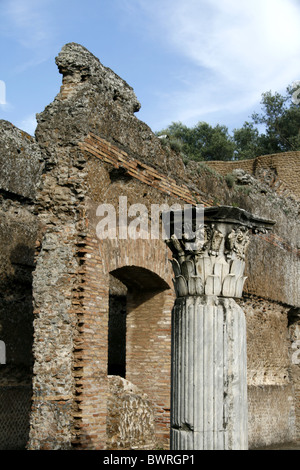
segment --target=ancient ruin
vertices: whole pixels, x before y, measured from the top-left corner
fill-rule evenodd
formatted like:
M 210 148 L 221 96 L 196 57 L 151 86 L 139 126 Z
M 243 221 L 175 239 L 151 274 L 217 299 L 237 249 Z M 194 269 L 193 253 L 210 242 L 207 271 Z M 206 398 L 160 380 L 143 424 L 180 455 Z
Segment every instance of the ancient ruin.
M 247 443 L 239 444 L 250 449 L 299 440 L 300 419 L 299 236 L 299 152 L 261 157 L 244 162 L 184 163 L 180 155 L 135 115 L 141 107 L 132 88 L 81 45 L 70 43 L 63 47 L 55 60 L 62 77 L 62 86 L 54 100 L 37 117 L 38 123 L 34 138 L 7 121 L 1 121 L 0 154 L 0 340 L 5 346 L 5 364 L 1 364 L 0 393 L 0 449 L 125 449 L 170 449 L 171 369 L 171 321 L 174 302 L 198 291 L 214 301 L 208 309 L 224 310 L 229 306 L 234 316 L 243 313 L 247 341 L 242 343 L 247 360 L 247 407 L 238 422 L 247 428 Z M 118 236 L 123 229 L 119 215 L 120 196 L 128 208 L 127 223 L 136 228 L 138 206 L 146 207 L 145 228 L 153 222 L 151 208 L 154 203 L 162 208 L 185 204 L 202 205 L 213 214 L 222 206 L 251 213 L 253 220 L 276 221 L 271 230 L 252 236 L 244 259 L 244 243 L 248 241 L 246 231 L 228 223 L 231 235 L 223 233 L 223 224 L 218 221 L 208 259 L 215 258 L 218 251 L 235 249 L 231 265 L 218 261 L 204 283 L 190 277 L 190 263 L 179 269 L 164 239 L 139 236 L 135 239 Z M 116 208 L 117 237 L 99 238 L 100 206 Z M 201 256 L 195 266 L 200 274 L 206 271 L 207 261 Z M 205 307 L 197 299 L 195 306 L 198 310 Z M 202 389 L 210 388 L 208 375 Z M 216 341 L 208 341 L 205 347 L 214 346 Z

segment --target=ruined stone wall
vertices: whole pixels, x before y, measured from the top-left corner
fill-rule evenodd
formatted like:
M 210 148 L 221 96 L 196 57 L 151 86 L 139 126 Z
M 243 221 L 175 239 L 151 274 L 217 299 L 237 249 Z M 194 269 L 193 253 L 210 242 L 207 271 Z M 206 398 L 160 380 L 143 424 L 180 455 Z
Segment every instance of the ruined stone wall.
M 212 169 L 224 176 L 230 174 L 237 169 L 241 169 L 249 174 L 257 177 L 264 181 L 266 181 L 278 192 L 285 195 L 289 192 L 293 193 L 299 200 L 300 196 L 299 184 L 300 174 L 300 154 L 299 150 L 294 152 L 285 152 L 278 154 L 274 154 L 256 157 L 255 159 L 251 159 L 232 162 L 224 162 L 218 161 L 206 163 Z
M 150 201 L 161 202 L 161 197 L 152 187 L 158 188 L 160 192 L 176 197 L 182 202 L 201 202 L 208 206 L 217 203 L 233 204 L 246 209 L 257 215 L 273 219 L 277 222 L 273 234 L 261 236 L 254 241 L 248 258 L 246 292 L 252 295 L 252 300 L 246 299 L 243 306 L 246 313 L 248 335 L 250 339 L 248 352 L 249 370 L 249 446 L 255 447 L 285 440 L 293 440 L 296 435 L 296 409 L 295 392 L 296 382 L 290 371 L 290 350 L 291 342 L 287 335 L 289 305 L 299 305 L 299 259 L 298 236 L 299 230 L 297 218 L 299 208 L 294 199 L 282 199 L 269 182 L 253 178 L 245 178 L 245 174 L 236 177 L 234 188 L 228 185 L 225 178 L 208 170 L 205 166 L 192 164 L 180 170 L 180 179 L 169 173 L 163 175 L 158 168 L 151 168 L 127 148 L 124 150 L 117 145 L 108 143 L 105 138 L 100 139 L 96 134 L 88 136 L 81 145 L 84 151 L 101 161 L 106 162 L 111 181 L 104 185 L 107 200 L 112 201 L 111 195 L 126 194 L 130 203 L 137 201 L 147 202 L 146 194 L 150 196 Z M 282 406 L 278 406 L 277 401 L 279 397 L 282 401 Z M 262 341 L 254 341 L 255 336 Z M 252 315 L 255 319 L 253 328 Z M 175 202 L 175 198 L 168 201 Z
M 128 206 L 137 201 L 141 201 L 150 209 L 151 199 L 158 203 L 171 202 L 165 195 L 154 188 L 148 187 L 133 178 L 114 172 L 114 167 L 91 158 L 88 165 L 89 171 L 90 197 L 88 211 L 89 228 L 95 237 L 95 247 L 101 259 L 101 284 L 107 286 L 106 292 L 101 291 L 102 317 L 102 328 L 106 330 L 107 324 L 109 301 L 108 281 L 110 273 L 121 281 L 127 288 L 126 351 L 126 378 L 147 395 L 153 409 L 156 440 L 159 446 L 167 448 L 169 439 L 169 418 L 170 402 L 169 381 L 165 378 L 170 376 L 170 327 L 171 311 L 174 299 L 171 270 L 168 260 L 169 254 L 167 247 L 162 240 L 129 239 L 125 240 L 111 239 L 99 240 L 96 236 L 97 224 L 101 218 L 96 215 L 98 203 L 104 200 L 118 209 L 120 195 L 128 198 Z M 108 354 L 105 343 L 100 346 L 104 356 Z M 85 262 L 90 266 L 95 255 L 91 255 L 90 261 Z M 99 302 L 95 296 L 94 304 Z M 98 180 L 101 184 L 97 185 Z
M 0 388 L 0 420 L 1 424 L 0 439 L 0 449 L 22 449 L 27 445 L 29 430 L 29 420 L 32 390 L 31 381 L 33 362 L 33 316 L 32 293 L 32 273 L 34 269 L 34 251 L 39 232 L 39 226 L 34 209 L 34 201 L 36 188 L 42 169 L 39 148 L 32 137 L 5 121 L 0 121 L 0 247 L 0 340 L 5 342 L 6 356 L 6 365 L 1 365 Z
M 191 162 L 185 167 L 180 156 L 161 142 L 134 114 L 140 106 L 131 87 L 101 63 L 83 47 L 76 44 L 67 44 L 55 60 L 63 77 L 62 87 L 54 101 L 37 117 L 38 125 L 33 146 L 33 156 L 37 150 L 44 171 L 34 186 L 36 190 L 31 218 L 38 217 L 39 231 L 30 237 L 30 246 L 36 245 L 33 285 L 34 342 L 33 347 L 33 388 L 29 449 L 84 449 L 169 447 L 170 323 L 174 297 L 169 251 L 162 240 L 100 240 L 97 236 L 97 207 L 103 203 L 118 207 L 119 196 L 126 196 L 128 205 L 142 202 L 148 209 L 151 222 L 150 204 L 201 203 L 207 206 L 221 204 L 234 205 L 250 211 L 256 216 L 276 220 L 273 234 L 254 237 L 247 257 L 245 293 L 242 304 L 247 319 L 250 447 L 294 439 L 299 428 L 299 364 L 292 360 L 299 347 L 299 320 L 297 315 L 299 304 L 299 204 L 293 197 L 282 197 L 267 180 L 238 172 L 230 181 L 206 165 Z M 113 290 L 111 282 L 112 276 L 126 287 L 127 306 L 125 378 L 108 377 L 109 331 L 109 300 Z M 19 205 L 27 215 L 28 205 L 23 203 Z M 12 200 L 8 205 L 11 212 L 16 209 Z
M 107 339 L 109 292 L 109 273 L 113 268 L 113 261 L 117 259 L 118 247 L 109 247 L 107 254 L 111 266 L 106 272 L 104 264 L 106 257 L 102 256 L 95 232 L 95 210 L 99 204 L 110 201 L 107 188 L 116 199 L 119 184 L 123 185 L 123 178 L 108 171 L 106 166 L 81 150 L 79 145 L 91 131 L 100 135 L 108 135 L 124 149 L 129 147 L 131 154 L 140 153 L 147 160 L 157 150 L 163 157 L 158 166 L 169 173 L 172 166 L 170 156 L 164 154 L 160 143 L 147 126 L 139 122 L 133 114 L 139 105 L 131 88 L 111 72 L 103 68 L 99 61 L 78 45 L 69 45 L 62 51 L 56 61 L 65 78 L 61 91 L 52 104 L 39 115 L 36 136 L 45 164 L 43 176 L 37 197 L 37 210 L 43 226 L 44 236 L 37 253 L 34 280 L 35 344 L 34 348 L 35 362 L 33 383 L 34 403 L 31 419 L 30 448 L 105 448 L 108 388 L 107 373 Z M 166 260 L 164 256 L 160 259 L 159 252 L 142 244 L 141 251 L 133 249 L 134 263 L 128 250 L 121 263 L 137 265 L 148 268 L 162 278 L 166 290 Z M 128 203 L 142 197 L 141 190 L 146 191 L 131 181 L 126 192 L 130 197 Z M 157 399 L 156 407 L 169 410 L 169 398 L 165 390 L 163 398 Z M 162 267 L 158 273 L 155 264 L 155 256 Z M 117 181 L 114 187 L 109 186 L 112 180 Z M 159 428 L 159 420 L 156 411 L 156 421 Z M 122 266 L 119 262 L 114 268 Z
M 252 181 L 251 192 L 253 192 L 251 199 L 246 192 L 240 192 L 237 188 L 227 195 L 226 204 L 238 199 L 240 205 L 260 214 L 267 214 L 271 219 L 277 217 L 278 223 L 277 232 L 280 236 L 274 234 L 262 237 L 253 242 L 256 248 L 250 251 L 247 269 L 249 278 L 246 285 L 247 292 L 255 294 L 257 301 L 245 302 L 244 307 L 248 319 L 248 311 L 254 311 L 256 329 L 253 334 L 253 326 L 249 319 L 248 332 L 250 340 L 248 353 L 249 359 L 249 389 L 250 415 L 250 446 L 258 442 L 262 445 L 276 441 L 279 435 L 273 432 L 273 427 L 264 428 L 262 411 L 256 412 L 256 392 L 263 386 L 268 393 L 259 395 L 259 408 L 267 414 L 278 415 L 281 423 L 285 422 L 283 434 L 289 440 L 294 436 L 295 420 L 291 421 L 290 417 L 295 415 L 295 404 L 293 400 L 288 400 L 284 410 L 278 407 L 274 408 L 275 401 L 270 400 L 273 385 L 276 393 L 276 387 L 282 387 L 282 397 L 285 392 L 290 393 L 292 378 L 288 375 L 289 347 L 290 343 L 285 337 L 287 326 L 289 308 L 282 308 L 280 304 L 272 304 L 267 300 L 272 298 L 290 305 L 297 301 L 298 290 L 293 288 L 292 281 L 299 282 L 293 269 L 297 269 L 296 228 L 295 226 L 295 240 L 290 237 L 289 244 L 283 242 L 286 231 L 285 223 L 289 223 L 289 211 L 295 211 L 297 206 L 292 205 L 285 213 L 280 209 L 278 212 L 278 197 L 272 193 L 270 189 L 266 192 L 267 206 L 255 184 L 260 184 Z M 102 140 L 100 147 L 97 140 L 88 138 L 89 145 L 84 147 L 85 151 L 93 155 L 99 160 L 109 165 L 98 166 L 98 173 L 95 177 L 96 159 L 91 172 L 93 182 L 102 173 L 101 186 L 98 190 L 98 201 L 102 190 L 105 194 L 105 200 L 117 207 L 119 194 L 126 195 L 130 203 L 141 201 L 147 203 L 152 201 L 163 202 L 161 194 L 168 190 L 173 196 L 179 194 L 175 182 L 152 170 L 152 172 L 140 162 L 132 159 L 128 155 Z M 123 256 L 130 260 L 132 249 L 135 253 L 136 264 L 145 262 L 151 241 L 145 244 L 143 251 L 136 248 L 136 242 L 129 243 Z M 108 243 L 102 253 L 119 253 L 113 259 L 115 268 L 123 264 L 120 243 L 114 245 Z M 164 258 L 162 252 L 157 248 L 155 258 L 150 261 L 149 269 L 154 269 L 158 260 Z M 273 284 L 275 276 L 272 270 L 278 261 L 279 264 L 286 263 L 278 273 L 278 283 Z M 285 362 L 282 367 L 285 375 L 284 383 L 278 371 L 278 359 L 285 358 Z M 201 192 L 188 190 L 184 195 L 188 201 L 193 197 L 201 197 Z M 147 350 L 144 339 L 148 335 L 142 334 L 140 348 L 144 355 Z M 120 168 L 121 157 L 124 159 L 124 166 L 129 172 L 116 172 L 115 167 Z M 132 363 L 137 377 L 140 358 Z M 160 193 L 152 188 L 157 180 L 160 184 Z M 253 381 L 252 368 L 261 380 Z M 271 329 L 263 328 L 267 318 L 267 324 L 275 324 Z M 262 307 L 257 295 L 261 295 L 266 300 L 260 300 L 266 304 Z M 272 265 L 266 269 L 266 257 L 271 260 Z M 258 262 L 264 265 L 264 270 L 258 272 Z M 253 341 L 256 337 L 260 339 L 264 330 L 265 335 L 262 341 Z M 262 261 L 257 257 L 257 252 L 264 253 Z M 278 335 L 281 322 L 284 335 Z M 138 331 L 144 332 L 143 325 L 139 323 Z M 276 313 L 280 313 L 280 322 L 276 321 Z M 260 358 L 253 365 L 255 354 Z M 207 195 L 207 205 L 211 200 L 211 195 Z M 278 217 L 280 212 L 282 219 L 281 227 Z M 174 203 L 176 199 L 169 199 L 169 204 Z M 227 182 L 220 181 L 224 188 Z M 149 200 L 145 196 L 151 191 Z M 110 176 L 104 177 L 106 170 Z M 292 256 L 285 261 L 284 256 Z M 159 376 L 154 380 L 159 384 Z M 91 213 L 96 214 L 95 206 Z M 147 325 L 146 316 L 142 317 Z M 96 232 L 96 220 L 93 228 Z M 110 272 L 111 268 L 106 268 L 106 272 Z M 290 264 L 290 269 L 283 268 Z M 286 276 L 286 283 L 281 280 Z M 90 214 L 89 221 L 94 218 Z M 141 361 L 141 369 L 145 365 Z M 142 384 L 146 382 L 143 376 Z M 266 350 L 270 352 L 266 357 Z M 136 377 L 132 379 L 135 384 Z M 274 255 L 277 260 L 273 261 Z M 130 172 L 134 175 L 132 179 Z
M 296 437 L 299 441 L 300 437 L 300 372 L 300 328 L 299 313 L 299 309 L 292 309 L 289 313 L 289 332 L 290 346 L 289 350 L 291 361 L 289 372 L 292 379 L 293 385 L 293 390 L 295 406 L 295 420 L 296 418 L 295 429 Z
M 228 188 L 226 180 L 215 175 L 209 174 L 210 181 L 218 180 L 218 188 L 206 192 L 205 197 L 201 191 L 201 174 L 197 191 L 194 186 L 185 193 L 186 200 L 197 197 L 209 205 L 214 196 L 218 195 L 220 203 L 231 204 L 243 207 L 259 216 L 263 215 L 277 221 L 272 234 L 259 236 L 252 241 L 247 258 L 247 279 L 245 289 L 246 296 L 242 306 L 246 314 L 248 337 L 249 433 L 249 443 L 251 447 L 279 442 L 281 440 L 293 440 L 299 431 L 299 413 L 297 409 L 296 391 L 299 386 L 297 375 L 291 373 L 291 344 L 295 345 L 288 336 L 288 316 L 291 305 L 299 305 L 299 284 L 298 205 L 293 198 L 281 198 L 270 185 L 243 173 L 237 175 L 234 187 Z M 101 141 L 101 147 L 93 140 L 89 139 L 89 145 L 85 148 L 97 158 L 102 158 L 114 165 L 120 165 L 120 159 L 125 157 L 115 147 L 105 148 L 105 143 Z M 130 160 L 128 154 L 123 166 L 140 181 L 152 186 L 158 179 L 157 173 L 151 180 L 151 173 L 139 162 Z M 160 174 L 162 191 L 167 187 L 169 192 L 175 194 L 177 189 L 174 183 Z M 282 405 L 275 405 L 279 397 L 282 401 Z M 139 164 L 143 171 L 138 172 L 136 168 Z M 132 181 L 130 191 L 135 191 Z M 111 185 L 111 192 L 114 192 L 115 186 Z M 223 200 L 221 200 L 220 191 L 223 191 Z
M 296 424 L 296 409 L 295 390 L 296 382 L 291 372 L 291 357 L 290 352 L 291 340 L 288 334 L 288 321 L 289 307 L 261 298 L 250 296 L 245 296 L 239 303 L 246 315 L 247 333 L 247 372 L 249 419 L 249 444 L 253 448 L 284 441 L 292 441 L 297 437 Z
M 147 395 L 142 392 L 134 385 L 127 380 L 117 376 L 109 376 L 109 386 L 110 392 L 108 400 L 107 435 L 107 448 L 111 450 L 152 450 L 158 448 L 155 432 L 154 415 L 152 404 Z
M 256 177 L 237 168 L 231 174 L 235 179 L 226 181 L 226 177 L 220 175 L 219 179 L 226 182 L 229 187 L 229 194 L 225 192 L 224 202 L 244 208 L 257 215 L 262 214 L 267 218 L 277 221 L 271 234 L 254 237 L 249 248 L 247 256 L 245 292 L 242 307 L 245 312 L 247 324 L 249 420 L 249 446 L 256 447 L 299 438 L 300 423 L 299 418 L 299 364 L 294 364 L 300 347 L 295 333 L 293 337 L 292 330 L 298 332 L 299 324 L 299 316 L 292 314 L 294 308 L 299 306 L 300 301 L 299 250 L 299 203 L 296 196 L 290 190 L 278 191 L 273 179 Z
M 139 160 L 132 158 L 131 154 L 94 136 L 88 136 L 81 148 L 103 162 L 108 162 L 107 168 L 111 178 L 109 184 L 102 179 L 102 187 L 105 191 L 106 200 L 117 204 L 116 195 L 126 194 L 130 203 L 137 201 L 148 202 L 146 196 L 150 194 L 150 201 L 162 202 L 160 194 L 152 189 L 155 185 L 163 193 L 183 198 L 178 200 L 189 202 L 197 200 L 211 206 L 214 197 L 218 194 L 219 202 L 239 205 L 261 216 L 272 218 L 277 221 L 274 234 L 260 237 L 254 242 L 254 246 L 251 250 L 247 267 L 248 280 L 246 286 L 246 292 L 254 294 L 252 300 L 246 299 L 243 306 L 246 312 L 248 335 L 250 339 L 248 352 L 249 362 L 249 447 L 268 444 L 285 440 L 294 440 L 296 433 L 295 382 L 290 373 L 290 340 L 286 337 L 289 307 L 284 308 L 282 304 L 297 305 L 299 292 L 298 286 L 299 278 L 297 274 L 299 268 L 297 239 L 298 229 L 296 219 L 299 207 L 293 200 L 283 201 L 271 187 L 256 180 L 249 180 L 248 184 L 236 182 L 236 188 L 228 188 L 226 180 L 206 172 L 202 184 L 201 177 L 196 181 L 192 178 L 194 170 L 188 176 L 187 186 L 178 187 L 175 180 L 152 169 Z M 212 187 L 203 191 L 202 185 L 207 179 L 211 181 Z M 283 406 L 278 406 L 277 401 L 280 397 Z M 107 252 L 111 253 L 115 251 L 110 248 Z M 141 350 L 145 346 L 142 339 Z M 136 360 L 135 369 L 140 362 Z M 170 198 L 168 203 L 176 201 Z M 252 315 L 255 319 L 253 328 Z M 141 324 L 138 331 L 143 331 Z M 280 303 L 272 302 L 273 298 Z M 219 187 L 214 186 L 216 180 Z M 160 378 L 156 377 L 157 384 Z

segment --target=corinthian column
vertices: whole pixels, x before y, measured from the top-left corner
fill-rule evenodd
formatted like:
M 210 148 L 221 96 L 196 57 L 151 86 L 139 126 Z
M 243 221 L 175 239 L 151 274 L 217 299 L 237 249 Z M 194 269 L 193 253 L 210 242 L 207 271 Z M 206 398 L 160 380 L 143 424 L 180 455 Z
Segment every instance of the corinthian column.
M 247 377 L 246 344 L 246 329 L 244 313 L 234 299 L 241 297 L 245 280 L 244 272 L 246 251 L 252 233 L 269 229 L 274 222 L 256 218 L 244 210 L 226 206 L 204 209 L 204 225 L 195 227 L 192 234 L 184 233 L 182 237 L 178 238 L 178 223 L 182 216 L 182 211 L 171 212 L 171 222 L 165 224 L 171 237 L 167 242 L 173 254 L 172 261 L 176 299 L 172 314 L 172 366 L 171 389 L 171 450 L 243 450 L 248 448 Z M 195 225 L 195 215 L 199 209 L 195 209 L 191 226 Z

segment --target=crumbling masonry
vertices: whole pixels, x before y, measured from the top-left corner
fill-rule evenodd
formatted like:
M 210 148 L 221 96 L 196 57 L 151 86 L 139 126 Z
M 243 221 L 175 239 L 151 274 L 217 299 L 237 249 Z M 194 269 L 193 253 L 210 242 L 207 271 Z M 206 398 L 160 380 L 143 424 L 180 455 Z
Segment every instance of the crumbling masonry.
M 170 251 L 163 240 L 99 239 L 96 232 L 98 222 L 97 207 L 104 202 L 118 208 L 119 196 L 127 197 L 128 204 L 143 203 L 150 211 L 150 204 L 202 204 L 206 207 L 225 205 L 244 209 L 257 217 L 277 221 L 272 232 L 255 236 L 248 250 L 245 269 L 246 280 L 242 297 L 236 301 L 245 313 L 247 338 L 248 446 L 254 448 L 299 439 L 300 420 L 299 233 L 299 151 L 285 155 L 261 157 L 248 162 L 207 164 L 192 162 L 185 165 L 180 156 L 134 115 L 141 108 L 132 88 L 82 46 L 72 43 L 64 46 L 55 61 L 63 78 L 60 91 L 51 104 L 37 116 L 38 124 L 34 138 L 9 123 L 1 120 L 0 153 L 0 340 L 6 344 L 6 364 L 1 365 L 0 392 L 0 448 L 57 449 L 169 449 L 170 421 L 171 313 L 175 299 Z

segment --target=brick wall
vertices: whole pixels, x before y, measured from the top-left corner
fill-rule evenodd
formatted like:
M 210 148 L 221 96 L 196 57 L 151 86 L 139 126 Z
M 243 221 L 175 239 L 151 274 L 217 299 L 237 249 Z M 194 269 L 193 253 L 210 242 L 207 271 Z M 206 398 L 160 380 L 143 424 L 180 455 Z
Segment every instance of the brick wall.
M 266 181 L 280 194 L 293 193 L 299 201 L 300 195 L 299 183 L 300 177 L 300 151 L 294 152 L 287 152 L 256 157 L 255 159 L 246 160 L 231 162 L 223 162 L 219 161 L 211 162 L 206 162 L 207 165 L 222 175 L 231 174 L 233 170 L 241 168 L 248 173 L 257 176 Z
M 110 420 L 107 424 L 107 401 L 110 395 L 107 375 L 108 357 L 108 326 L 110 274 L 121 280 L 128 287 L 127 302 L 126 367 L 126 378 L 146 394 L 153 410 L 154 429 L 156 442 L 161 446 L 168 448 L 169 432 L 169 381 L 165 379 L 170 376 L 170 321 L 174 295 L 170 287 L 172 283 L 171 269 L 167 261 L 169 254 L 166 246 L 162 240 L 155 240 L 151 244 L 146 240 L 98 240 L 95 236 L 95 226 L 91 220 L 88 232 L 78 238 L 76 252 L 79 267 L 71 298 L 71 308 L 68 313 L 77 317 L 76 331 L 73 333 L 74 353 L 73 373 L 75 392 L 72 410 L 72 446 L 76 448 L 86 448 L 103 449 L 106 445 L 106 434 L 111 435 Z M 125 443 L 119 442 L 120 447 Z
M 90 132 L 83 142 L 79 143 L 81 149 L 85 152 L 92 155 L 102 161 L 109 163 L 115 168 L 123 168 L 126 174 L 135 178 L 139 181 L 169 195 L 175 196 L 186 203 L 191 204 L 195 204 L 212 205 L 212 199 L 203 197 L 200 191 L 195 190 L 193 191 L 183 183 L 177 184 L 174 178 L 166 176 L 152 167 L 135 158 L 130 157 L 127 152 L 123 151 L 108 141 Z
M 171 268 L 165 261 L 168 255 L 166 245 L 160 240 L 150 243 L 146 240 L 108 240 L 98 241 L 94 240 L 94 254 L 90 253 L 85 262 L 86 268 L 91 276 L 98 279 L 99 286 L 96 290 L 92 288 L 88 301 L 89 313 L 92 307 L 98 308 L 101 325 L 98 329 L 107 334 L 109 295 L 109 290 L 102 287 L 108 285 L 110 272 L 128 286 L 127 303 L 126 359 L 126 378 L 146 394 L 153 409 L 155 435 L 159 446 L 168 447 L 169 435 L 169 417 L 170 403 L 169 380 L 165 380 L 170 374 L 170 327 L 171 311 L 174 300 L 174 292 L 170 289 L 171 281 Z M 108 348 L 107 335 L 95 345 L 96 353 L 94 347 L 89 346 L 89 353 L 85 350 L 85 354 L 95 358 L 99 356 L 103 358 L 99 366 L 102 370 L 103 378 L 107 373 L 107 354 Z M 100 395 L 99 402 L 105 403 L 104 390 Z M 89 320 L 89 329 L 95 332 L 95 325 Z M 107 431 L 102 423 L 102 433 Z M 89 280 L 85 277 L 85 282 L 90 286 Z M 101 424 L 98 418 L 98 425 L 100 430 Z M 81 398 L 85 399 L 82 393 Z M 99 439 L 99 431 L 97 437 Z
M 174 301 L 173 293 L 169 292 L 151 291 L 153 292 L 145 292 L 140 295 L 133 291 L 128 300 L 127 346 L 126 377 L 147 394 L 153 404 L 156 435 L 158 446 L 168 449 L 169 439 L 170 404 L 170 384 L 166 377 L 170 377 L 170 369 L 171 359 L 170 355 L 171 343 L 171 311 Z
M 289 440 L 295 438 L 295 402 L 291 394 L 293 386 L 289 371 L 289 342 L 286 337 L 288 308 L 253 295 L 252 300 L 246 299 L 243 305 L 247 320 L 248 353 L 249 415 L 249 447 L 269 444 L 281 439 Z M 134 289 L 128 298 L 126 378 L 146 393 L 154 407 L 156 434 L 161 446 L 168 447 L 169 380 L 167 380 L 170 354 L 170 313 L 173 303 L 172 295 L 169 300 L 169 308 L 165 317 L 160 315 L 164 293 L 147 298 L 146 292 L 144 301 Z M 183 194 L 174 180 L 170 180 L 155 170 L 150 171 L 148 167 L 103 139 L 98 138 L 94 135 L 88 137 L 84 144 L 80 144 L 82 149 L 102 163 L 102 175 L 109 174 L 109 167 L 124 168 L 133 178 L 121 182 L 101 177 L 103 193 L 98 191 L 96 200 L 101 201 L 105 192 L 105 200 L 117 205 L 117 195 L 124 194 L 134 201 L 132 195 L 143 202 L 160 201 L 161 193 L 167 194 L 169 198 L 180 197 L 179 201 L 191 202 L 201 195 L 186 188 Z M 254 243 L 247 268 L 250 279 L 247 286 L 250 293 L 263 291 L 267 295 L 279 300 L 289 298 L 287 293 L 278 291 L 278 283 L 274 279 L 274 269 L 266 270 L 266 260 L 276 259 L 288 254 L 296 260 L 299 255 L 299 249 L 278 234 L 273 233 L 259 236 Z M 166 277 L 165 259 L 170 256 L 163 246 L 159 244 L 149 253 L 154 241 L 102 241 L 100 250 L 104 273 L 113 272 L 126 265 L 141 266 L 157 273 L 170 284 L 171 274 L 169 270 Z M 148 201 L 143 201 L 140 196 L 147 191 L 147 187 L 151 187 L 151 196 Z M 281 408 L 275 403 L 279 395 L 287 400 Z M 260 261 L 264 266 L 263 272 L 257 277 Z M 202 197 L 202 202 L 210 206 L 211 200 Z M 266 258 L 257 257 L 258 250 L 265 253 Z M 280 431 L 276 431 L 272 424 L 277 420 Z M 89 219 L 95 230 L 96 223 L 91 215 Z M 161 335 L 158 335 L 160 324 L 164 325 Z M 290 286 L 295 296 L 298 290 Z M 271 415 L 270 419 L 264 421 L 266 415 Z M 152 311 L 156 314 L 149 316 L 148 311 Z M 134 271 L 129 276 L 134 279 Z M 165 352 L 159 357 L 160 350 Z M 157 398 L 157 389 L 161 395 Z M 96 168 L 93 164 L 93 175 Z M 265 392 L 259 393 L 262 387 Z M 296 275 L 293 279 L 298 283 Z
M 296 407 L 295 392 L 294 388 L 297 382 L 291 372 L 291 338 L 288 334 L 289 307 L 255 296 L 246 296 L 238 302 L 245 312 L 247 329 L 247 371 L 248 393 L 249 435 L 249 448 L 261 447 L 282 442 L 293 441 L 297 437 L 299 426 Z

